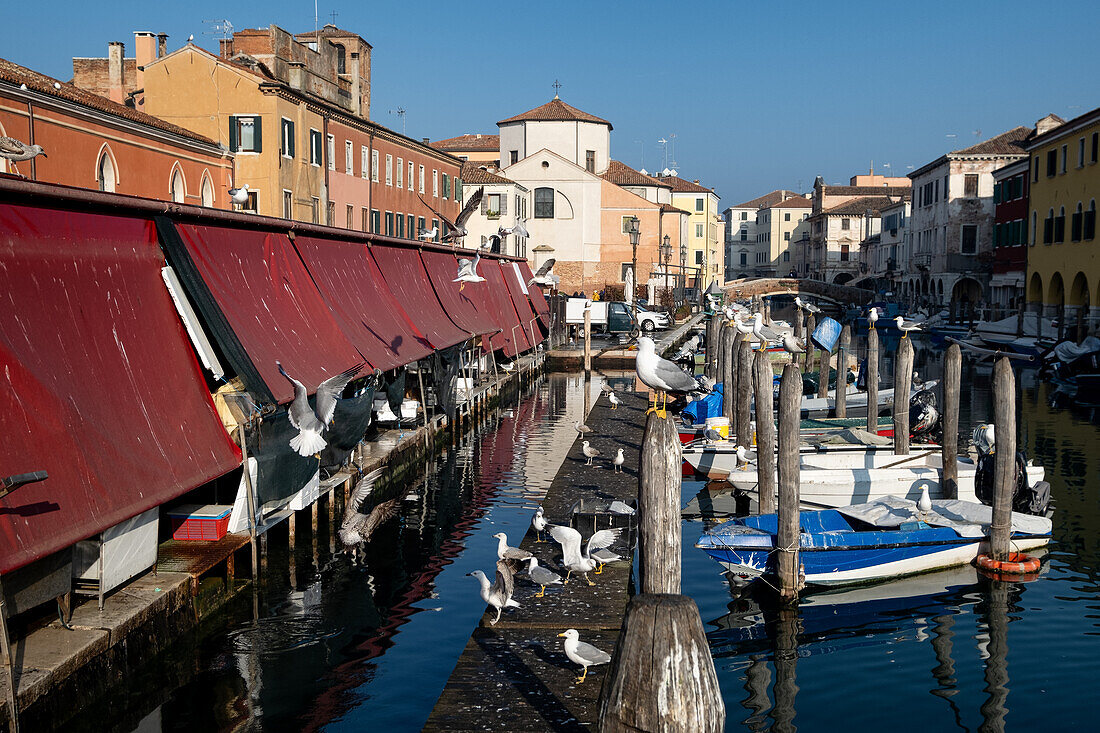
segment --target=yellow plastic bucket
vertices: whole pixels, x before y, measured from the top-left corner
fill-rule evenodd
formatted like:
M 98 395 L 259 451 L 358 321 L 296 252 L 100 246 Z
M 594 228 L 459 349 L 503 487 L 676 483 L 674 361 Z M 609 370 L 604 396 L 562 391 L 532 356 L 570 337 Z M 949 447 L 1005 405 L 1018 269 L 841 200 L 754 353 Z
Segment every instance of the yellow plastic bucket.
M 716 431 L 725 439 L 729 439 L 730 435 L 730 423 L 728 418 L 722 416 L 720 417 L 710 417 L 705 420 L 705 427 L 714 429 Z

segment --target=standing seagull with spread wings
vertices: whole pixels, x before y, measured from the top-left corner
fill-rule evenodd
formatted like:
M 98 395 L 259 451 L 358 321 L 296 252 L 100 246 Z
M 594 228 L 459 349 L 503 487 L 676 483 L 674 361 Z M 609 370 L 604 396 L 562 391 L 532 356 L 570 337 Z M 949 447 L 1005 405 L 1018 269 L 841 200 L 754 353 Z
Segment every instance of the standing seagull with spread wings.
M 468 232 L 465 227 L 465 223 L 481 203 L 484 193 L 484 187 L 479 187 L 471 196 L 469 200 L 453 222 L 434 208 L 418 194 L 421 202 L 447 225 L 449 231 L 443 236 L 442 240 L 451 242 L 455 245 L 461 244 Z
M 320 435 L 331 423 L 335 410 L 337 400 L 349 382 L 353 380 L 364 365 L 363 362 L 320 383 L 316 392 L 316 412 L 309 406 L 307 390 L 302 383 L 289 375 L 278 361 L 275 361 L 279 371 L 294 387 L 294 398 L 288 409 L 288 417 L 292 425 L 299 430 L 298 434 L 289 441 L 290 447 L 305 457 L 319 454 L 328 444 Z
M 343 521 L 338 533 L 341 541 L 345 546 L 354 547 L 368 542 L 376 528 L 399 513 L 401 501 L 400 497 L 377 504 L 368 514 L 360 511 L 365 500 L 372 492 L 375 484 L 386 468 L 379 468 L 363 476 L 354 488 L 344 514 Z

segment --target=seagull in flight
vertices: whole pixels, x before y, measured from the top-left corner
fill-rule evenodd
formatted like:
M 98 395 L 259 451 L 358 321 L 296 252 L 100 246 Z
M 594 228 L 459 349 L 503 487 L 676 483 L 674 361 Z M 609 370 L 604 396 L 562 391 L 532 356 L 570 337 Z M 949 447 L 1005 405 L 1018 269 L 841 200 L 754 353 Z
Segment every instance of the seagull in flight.
M 523 221 L 517 217 L 511 227 L 504 227 L 502 226 L 498 228 L 498 235 L 502 238 L 511 234 L 515 234 L 522 237 L 529 237 L 529 233 L 523 225 Z
M 901 316 L 897 316 L 895 319 L 898 329 L 902 331 L 902 338 L 906 338 L 911 331 L 922 331 L 921 323 L 916 321 L 907 321 Z
M 822 308 L 810 303 L 801 301 L 800 297 L 796 295 L 795 300 L 796 306 L 800 309 L 804 309 L 813 314 L 818 314 L 822 312 Z
M 377 504 L 368 514 L 360 511 L 365 500 L 371 494 L 378 479 L 384 472 L 386 468 L 379 468 L 363 476 L 354 488 L 344 514 L 342 524 L 338 532 L 341 541 L 345 546 L 354 547 L 364 544 L 369 541 L 374 531 L 381 525 L 399 513 L 401 501 L 400 497 Z
M 588 577 L 587 573 L 596 570 L 599 563 L 591 554 L 596 550 L 610 547 L 620 536 L 622 529 L 603 529 L 596 532 L 589 538 L 582 552 L 582 535 L 575 528 L 553 524 L 550 528 L 551 536 L 563 547 L 563 566 L 568 570 L 564 583 L 568 584 L 570 575 L 575 572 L 580 573 L 589 585 L 596 585 Z
M 465 224 L 479 206 L 484 195 L 484 187 L 479 187 L 473 194 L 453 222 L 447 217 L 435 209 L 418 193 L 418 196 L 423 204 L 448 226 L 449 230 L 443 237 L 443 241 L 448 241 L 455 245 L 460 244 L 468 233 Z
M 556 261 L 555 258 L 550 258 L 543 263 L 528 282 L 528 286 L 533 285 L 538 285 L 541 287 L 551 287 L 557 284 L 559 278 L 551 272 Z
M 438 233 L 438 226 L 433 226 L 431 230 L 425 229 L 420 229 L 418 233 L 418 240 L 432 241 Z
M 363 366 L 362 362 L 320 383 L 316 392 L 316 411 L 308 405 L 308 391 L 302 383 L 288 374 L 279 361 L 275 361 L 279 372 L 293 385 L 294 398 L 288 409 L 288 417 L 293 427 L 299 430 L 298 434 L 289 441 L 290 447 L 304 457 L 319 454 L 327 445 L 321 434 L 332 422 L 338 398 L 348 383 L 354 379 Z
M 459 282 L 459 292 L 463 289 L 467 283 L 474 283 L 485 282 L 485 278 L 477 275 L 477 269 L 480 259 L 480 249 L 475 254 L 473 261 L 466 258 L 459 258 L 458 263 L 457 277 L 451 282 Z
M 760 339 L 761 343 L 759 351 L 763 353 L 767 350 L 768 342 L 776 342 L 782 340 L 782 334 L 763 324 L 762 315 L 758 313 L 753 315 L 753 332 L 756 337 Z

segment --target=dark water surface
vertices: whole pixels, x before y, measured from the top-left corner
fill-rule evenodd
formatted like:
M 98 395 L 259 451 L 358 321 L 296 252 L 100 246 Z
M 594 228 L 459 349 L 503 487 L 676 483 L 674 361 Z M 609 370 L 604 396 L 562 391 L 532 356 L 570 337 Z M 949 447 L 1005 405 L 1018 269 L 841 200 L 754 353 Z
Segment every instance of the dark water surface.
M 255 619 L 250 596 L 210 623 L 218 629 L 197 646 L 180 645 L 132 685 L 129 699 L 116 698 L 89 712 L 73 730 L 178 731 L 266 730 L 411 731 L 421 728 L 484 609 L 471 570 L 493 568 L 496 532 L 505 531 L 515 545 L 574 438 L 572 422 L 582 414 L 584 382 L 574 375 L 550 375 L 514 406 L 410 480 L 402 520 L 383 527 L 361 567 L 331 556 L 323 534 L 316 555 L 310 541 L 300 539 L 292 574 L 284 537 L 273 536 L 267 581 Z M 719 672 L 730 730 L 890 730 L 894 731 L 1095 729 L 1090 704 L 1100 657 L 1100 595 L 1096 579 L 1100 549 L 1100 441 L 1092 413 L 1047 407 L 1050 389 L 1024 372 L 1020 380 L 1021 439 L 1029 454 L 1046 467 L 1053 494 L 1055 539 L 1038 580 L 1028 583 L 994 583 L 966 568 L 853 591 L 808 596 L 795 614 L 782 613 L 752 597 L 735 598 L 716 563 L 693 546 L 702 524 L 684 523 L 683 588 L 698 603 Z M 990 366 L 964 361 L 962 430 L 991 418 Z M 938 377 L 940 353 L 919 343 L 915 363 L 924 378 Z M 883 383 L 892 381 L 892 366 L 883 367 Z M 687 481 L 685 500 L 700 488 Z

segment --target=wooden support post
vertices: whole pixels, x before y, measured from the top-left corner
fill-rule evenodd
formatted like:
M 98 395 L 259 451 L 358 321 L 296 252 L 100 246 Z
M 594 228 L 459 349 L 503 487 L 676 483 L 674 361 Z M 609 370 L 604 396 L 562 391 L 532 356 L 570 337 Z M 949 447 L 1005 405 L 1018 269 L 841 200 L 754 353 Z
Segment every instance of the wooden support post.
M 769 326 L 769 327 L 773 325 L 771 314 L 771 303 L 770 298 L 763 298 L 763 316 L 765 324 Z
M 706 363 L 704 369 L 704 374 L 711 379 L 718 379 L 719 375 L 717 368 L 717 355 L 720 348 L 720 342 L 718 326 L 718 316 L 715 314 L 708 317 L 706 333 L 707 342 L 705 351 L 706 355 Z
M 1016 392 L 1015 378 L 1009 358 L 1001 356 L 994 366 L 992 388 L 994 403 L 995 448 L 994 489 L 990 545 L 992 558 L 997 561 L 1007 561 L 1010 550 L 1011 512 L 1013 491 L 1015 487 L 1016 443 L 1016 412 L 1015 408 Z
M 866 378 L 867 404 L 867 431 L 873 434 L 878 434 L 878 397 L 879 375 L 879 341 L 877 329 L 871 328 L 868 334 L 868 348 Z
M 1064 297 L 1062 302 L 1058 308 L 1058 318 L 1059 322 L 1058 331 L 1058 341 L 1062 341 L 1065 337 L 1066 315 Z
M 846 418 L 846 400 L 848 369 L 848 354 L 850 349 L 851 327 L 847 324 L 842 327 L 837 355 L 835 413 L 837 418 Z
M 756 352 L 754 356 L 753 376 L 756 410 L 757 440 L 758 502 L 758 510 L 760 514 L 770 514 L 776 512 L 776 459 L 775 455 L 776 435 L 773 408 L 773 374 L 770 357 L 767 353 Z
M 1016 334 L 1018 338 L 1023 336 L 1023 331 L 1024 317 L 1026 309 L 1026 303 L 1021 296 L 1017 311 L 1017 321 Z
M 808 373 L 812 370 L 813 358 L 813 353 L 814 349 L 811 341 L 811 337 L 816 328 L 816 317 L 811 313 L 808 317 L 804 338 L 806 346 L 806 350 L 804 356 L 804 362 L 803 371 Z
M 297 589 L 297 584 L 296 527 L 297 510 L 292 510 L 288 519 L 288 564 L 290 583 L 291 589 Z
M 1010 685 L 1007 660 L 1009 646 L 1007 642 L 1010 610 L 1013 606 L 1011 599 L 1013 582 L 1005 580 L 990 580 L 988 590 L 985 618 L 988 640 L 986 647 L 985 675 L 987 699 L 981 706 L 984 721 L 979 730 L 984 731 L 1003 731 L 1007 729 L 1005 718 L 1008 711 L 1007 701 Z
M 753 362 L 753 354 L 750 342 L 746 339 L 742 339 L 738 347 L 736 384 L 737 388 L 735 407 L 737 423 L 737 442 L 749 449 L 752 440 L 751 427 L 752 366 Z
M 591 308 L 584 309 L 584 369 L 586 374 L 586 378 L 590 378 L 592 365 L 591 354 Z
M 646 731 L 718 733 L 724 729 L 725 710 L 713 661 L 696 604 L 685 595 L 643 594 L 634 597 L 628 604 L 619 639 L 612 657 L 598 703 L 598 729 L 603 733 L 634 733 Z
M 735 400 L 735 384 L 737 349 L 740 334 L 735 327 L 726 327 L 722 343 L 722 349 L 724 356 L 724 368 L 720 375 L 723 386 L 723 414 L 729 421 L 730 434 L 732 438 L 734 428 L 735 418 L 734 404 Z
M 796 309 L 794 324 L 794 330 L 796 338 L 802 339 L 804 331 L 803 314 L 801 309 Z
M 682 456 L 678 433 L 670 418 L 661 418 L 655 413 L 649 413 L 642 441 L 639 471 L 639 509 L 640 519 L 639 574 L 642 593 L 679 593 L 681 586 L 681 526 L 680 503 Z
M 787 364 L 784 369 L 780 387 L 778 431 L 778 529 L 776 543 L 777 562 L 776 567 L 779 577 L 779 590 L 781 602 L 793 605 L 797 600 L 800 584 L 799 542 L 800 532 L 800 502 L 799 429 L 802 388 L 801 374 L 796 364 Z
M 775 703 L 771 716 L 775 723 L 774 730 L 785 731 L 792 731 L 796 729 L 795 722 L 796 713 L 795 702 L 798 689 L 796 677 L 798 654 L 798 635 L 800 623 L 797 606 L 778 609 L 774 633 L 774 651 L 775 680 L 774 689 Z
M 250 535 L 252 581 L 254 585 L 258 582 L 259 558 L 259 548 L 257 542 L 256 512 L 255 505 L 256 499 L 251 476 L 246 439 L 245 426 L 242 422 L 238 427 L 238 437 L 242 453 L 243 476 L 245 480 L 246 502 L 246 509 L 250 515 L 248 524 Z
M 943 421 L 941 490 L 943 498 L 958 499 L 958 457 L 959 419 L 961 384 L 961 348 L 956 344 L 951 344 L 945 352 L 943 374 Z
M 819 363 L 817 396 L 823 399 L 827 398 L 830 373 L 831 369 L 831 353 L 825 349 L 819 350 Z M 839 387 L 839 369 L 838 371 L 838 389 Z
M 335 542 L 336 538 L 335 509 L 337 494 L 337 489 L 334 487 L 327 496 L 326 508 L 327 510 L 327 534 L 330 554 L 334 554 L 336 550 L 336 546 Z M 345 479 L 344 484 L 350 483 L 350 479 Z
M 896 455 L 908 455 L 910 450 L 909 398 L 911 389 L 913 365 L 913 350 L 911 338 L 902 338 L 899 344 L 895 362 L 895 369 L 893 421 L 894 431 L 894 447 Z

